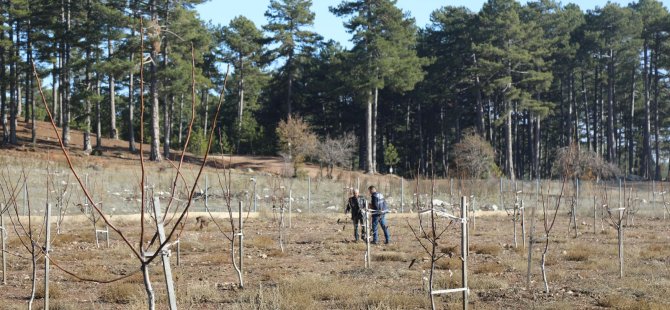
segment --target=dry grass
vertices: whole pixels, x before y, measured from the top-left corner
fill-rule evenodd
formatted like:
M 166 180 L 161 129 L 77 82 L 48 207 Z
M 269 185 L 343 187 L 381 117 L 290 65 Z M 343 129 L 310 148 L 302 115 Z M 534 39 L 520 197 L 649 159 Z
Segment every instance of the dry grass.
M 274 237 L 267 235 L 258 235 L 251 238 L 247 241 L 245 241 L 245 246 L 253 247 L 255 248 L 267 250 L 268 249 L 273 249 L 278 247 L 278 242 Z
M 476 265 L 473 271 L 474 274 L 498 274 L 503 273 L 506 269 L 506 267 L 497 262 L 484 262 L 484 263 Z
M 468 284 L 469 288 L 475 290 L 486 290 L 503 289 L 508 287 L 508 283 L 498 277 L 494 277 L 486 275 L 483 275 L 470 278 Z
M 397 252 L 379 252 L 381 253 L 374 254 L 372 255 L 373 261 L 383 262 L 384 261 L 395 261 L 406 262 L 408 261 L 407 256 L 405 253 Z
M 630 297 L 617 293 L 613 294 L 610 294 L 600 298 L 597 301 L 597 305 L 601 307 L 608 308 L 620 309 L 625 310 L 655 310 L 668 309 L 668 305 L 661 304 L 642 299 L 637 299 Z
M 470 247 L 470 251 L 476 254 L 497 255 L 501 254 L 501 247 L 497 245 L 493 244 L 471 244 Z
M 141 298 L 140 295 L 145 290 L 142 287 L 136 284 L 116 282 L 105 286 L 103 286 L 100 291 L 100 300 L 107 303 L 128 304 L 137 301 Z
M 444 257 L 436 262 L 435 264 L 435 268 L 439 270 L 461 270 L 462 268 L 462 260 L 458 257 Z
M 77 306 L 76 306 L 72 304 L 57 300 L 50 300 L 49 305 L 49 310 L 72 310 L 77 309 Z M 40 310 L 44 309 L 44 308 L 43 304 L 39 303 L 33 306 L 36 306 L 35 309 Z
M 53 283 L 49 283 L 49 295 L 50 299 L 61 299 L 64 295 L 60 285 L 55 282 L 51 282 Z M 36 299 L 40 299 L 44 298 L 45 294 L 45 289 L 43 284 L 42 284 L 37 287 L 35 294 Z
M 288 256 L 288 253 L 286 251 L 282 252 L 281 249 L 277 248 L 273 249 L 272 249 L 267 253 L 268 257 L 272 257 L 277 258 L 284 257 Z
M 206 303 L 219 302 L 221 299 L 221 294 L 217 290 L 213 284 L 207 283 L 189 283 L 186 287 L 186 292 L 185 296 L 179 296 L 182 303 Z
M 640 251 L 640 258 L 644 259 L 653 260 L 657 260 L 661 261 L 670 259 L 670 245 L 664 244 L 651 244 L 644 249 Z
M 569 248 L 566 253 L 565 258 L 567 261 L 580 261 L 578 262 L 586 261 L 588 260 L 590 256 L 593 249 L 592 249 L 580 244 L 581 245 L 576 245 Z

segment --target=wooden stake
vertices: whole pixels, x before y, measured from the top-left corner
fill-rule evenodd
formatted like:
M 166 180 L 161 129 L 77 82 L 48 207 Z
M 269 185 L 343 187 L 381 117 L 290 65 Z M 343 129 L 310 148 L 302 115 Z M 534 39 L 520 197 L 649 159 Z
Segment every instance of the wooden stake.
M 171 271 L 168 249 L 164 249 L 159 255 L 161 255 L 163 266 L 167 290 L 169 305 L 169 310 L 177 310 L 176 297 L 174 289 L 174 284 Z M 163 244 L 166 242 L 165 232 L 161 215 L 161 210 L 159 198 L 155 196 L 154 201 L 154 215 L 156 219 L 156 225 L 160 243 Z
M 46 207 L 45 224 L 45 230 L 46 230 L 44 251 L 45 253 L 45 262 L 44 293 L 44 309 L 49 309 L 49 280 L 50 262 L 49 257 L 51 236 L 50 238 L 51 231 L 50 233 L 51 222 L 50 217 L 51 219 L 51 204 L 47 203 Z
M 462 273 L 463 289 L 462 295 L 463 301 L 463 309 L 466 310 L 468 309 L 468 279 L 467 275 L 468 261 L 468 240 L 467 217 L 467 199 L 464 195 L 461 199 L 461 231 L 462 235 L 461 242 Z
M 241 201 L 239 202 L 238 219 L 238 225 L 239 233 L 238 231 L 239 241 L 239 263 L 240 283 L 240 288 L 244 288 L 243 271 L 244 244 L 243 221 L 243 202 Z
M 534 233 L 535 229 L 534 225 L 535 213 L 536 208 L 534 206 L 532 209 L 531 216 L 531 220 L 529 238 L 528 257 L 527 266 L 526 285 L 526 289 L 530 291 L 531 277 L 531 270 L 532 254 L 532 250 L 534 242 Z
M 521 219 L 522 239 L 522 243 L 524 250 L 526 246 L 526 235 L 525 218 L 525 214 L 524 203 L 522 199 L 520 202 L 520 211 Z
M 625 209 L 623 208 L 619 208 L 619 224 L 618 228 L 619 246 L 619 278 L 623 278 L 623 214 Z
M 7 264 L 6 259 L 6 246 L 5 239 L 7 238 L 7 234 L 6 229 L 4 223 L 4 205 L 0 203 L 0 239 L 2 254 L 1 252 L 2 258 L 2 267 L 3 275 L 2 284 L 5 285 L 7 284 L 7 267 L 6 269 Z
M 311 214 L 311 177 L 308 176 L 308 210 Z
M 401 177 L 400 184 L 400 201 L 401 213 L 404 213 L 404 178 Z
M 597 208 L 596 204 L 597 204 L 596 200 L 596 196 L 594 196 L 594 198 L 593 203 L 594 201 L 593 208 L 593 230 L 594 236 L 597 232 L 596 231 L 597 213 Z

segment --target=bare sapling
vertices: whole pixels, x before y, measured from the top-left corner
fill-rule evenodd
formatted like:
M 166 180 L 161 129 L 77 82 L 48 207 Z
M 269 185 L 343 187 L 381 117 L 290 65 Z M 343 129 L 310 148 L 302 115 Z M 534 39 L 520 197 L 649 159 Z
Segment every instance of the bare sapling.
M 272 209 L 273 211 L 273 219 L 277 226 L 278 240 L 278 244 L 281 251 L 283 253 L 285 249 L 284 246 L 284 242 L 286 226 L 285 215 L 287 207 L 286 188 L 283 184 L 282 179 L 275 179 L 273 189 L 272 203 L 273 203 Z
M 211 220 L 216 226 L 220 233 L 228 240 L 230 248 L 230 259 L 238 279 L 238 288 L 244 288 L 244 271 L 243 267 L 244 243 L 244 235 L 243 226 L 244 222 L 243 211 L 243 202 L 239 201 L 237 216 L 238 222 L 236 226 L 233 208 L 232 197 L 232 178 L 231 169 L 224 167 L 224 171 L 220 174 L 218 174 L 219 184 L 223 192 L 224 203 L 228 214 L 228 222 L 230 230 L 230 234 L 225 231 L 220 223 L 216 221 L 216 220 L 208 208 L 207 210 Z M 238 249 L 237 253 L 238 255 L 236 258 L 236 238 L 238 241 Z
M 618 247 L 619 275 L 620 278 L 623 278 L 624 274 L 624 221 L 626 214 L 627 209 L 625 205 L 620 205 L 619 208 L 610 208 L 607 202 L 607 196 L 605 193 L 603 201 L 604 202 L 603 207 L 606 211 L 608 224 L 612 227 L 617 231 Z M 626 200 L 624 197 L 624 201 L 629 204 L 631 200 Z M 623 194 L 625 196 L 625 190 Z
M 575 178 L 573 191 L 569 201 L 570 205 L 569 216 L 569 220 L 567 232 L 568 236 L 573 231 L 573 238 L 578 238 L 578 229 L 576 212 L 577 212 L 579 196 L 579 179 Z
M 35 297 L 37 286 L 37 261 L 41 258 L 42 250 L 39 240 L 44 227 L 34 227 L 32 219 L 32 209 L 30 199 L 30 192 L 27 186 L 27 177 L 24 170 L 14 185 L 3 175 L 3 194 L 9 193 L 5 195 L 6 208 L 11 208 L 14 212 L 14 218 L 10 214 L 10 219 L 15 232 L 22 246 L 30 256 L 31 266 L 31 289 L 28 304 L 28 309 L 32 309 Z M 24 209 L 27 216 L 27 224 L 23 223 L 20 216 L 19 206 L 17 198 L 21 191 L 24 188 Z
M 528 247 L 527 266 L 526 285 L 526 289 L 530 291 L 531 285 L 531 275 L 532 259 L 532 255 L 533 245 L 538 241 L 534 239 L 535 231 L 535 215 L 536 207 L 532 207 L 530 228 L 528 240 Z
M 442 210 L 436 209 L 433 203 L 435 181 L 433 177 L 431 191 L 430 208 L 418 211 L 419 219 L 425 214 L 429 215 L 429 221 L 425 225 L 428 227 L 422 227 L 417 231 L 408 221 L 407 223 L 416 240 L 422 248 L 430 257 L 430 265 L 428 281 L 428 292 L 431 304 L 431 309 L 436 309 L 433 284 L 435 276 L 435 266 L 438 261 L 446 256 L 454 255 L 451 253 L 444 253 L 439 251 L 439 241 L 446 232 L 453 222 L 453 219 L 449 219 L 446 225 L 439 225 L 438 216 L 441 215 L 446 217 L 448 213 Z M 420 220 L 418 225 L 424 225 L 424 222 Z
M 62 233 L 62 228 L 63 222 L 67 213 L 69 204 L 74 191 L 70 189 L 71 184 L 70 179 L 70 175 L 66 174 L 59 182 L 56 176 L 62 174 L 56 171 L 52 171 L 49 165 L 47 171 L 49 176 L 48 181 L 54 194 L 55 203 L 54 205 L 55 209 L 52 213 L 55 211 L 56 218 L 55 222 L 56 226 L 56 234 L 59 235 Z
M 61 267 L 52 258 L 48 258 L 53 266 L 80 280 L 101 283 L 110 283 L 127 278 L 138 272 L 143 272 L 148 308 L 155 309 L 155 299 L 153 289 L 149 280 L 148 266 L 155 259 L 163 253 L 163 249 L 170 246 L 175 234 L 183 232 L 184 222 L 192 205 L 199 180 L 207 163 L 208 157 L 211 150 L 216 121 L 211 122 L 211 129 L 208 133 L 205 155 L 200 164 L 191 187 L 187 186 L 188 194 L 181 212 L 166 230 L 165 239 L 159 243 L 152 255 L 146 255 L 149 247 L 152 243 L 145 243 L 145 220 L 149 204 L 146 195 L 145 186 L 147 179 L 147 172 L 145 167 L 143 147 L 144 141 L 144 134 L 140 135 L 139 152 L 139 163 L 141 170 L 141 177 L 138 185 L 141 190 L 140 210 L 139 241 L 134 243 L 116 226 L 111 222 L 109 217 L 103 213 L 100 204 L 93 200 L 89 187 L 83 182 L 61 137 L 43 92 L 40 79 L 34 60 L 32 66 L 39 94 L 60 149 L 64 156 L 69 170 L 81 189 L 92 212 L 96 213 L 99 219 L 120 238 L 140 264 L 140 268 L 134 272 L 111 280 L 102 280 L 89 278 L 74 273 Z M 153 27 L 146 32 L 143 26 L 143 20 L 139 18 L 140 28 L 139 34 L 140 40 L 140 59 L 139 63 L 140 79 L 140 128 L 139 132 L 144 133 L 144 120 L 145 110 L 144 97 L 145 93 L 144 78 L 144 66 L 154 61 L 151 56 L 147 57 L 144 52 L 144 38 L 146 34 L 155 42 L 160 36 L 160 27 L 156 21 L 152 21 Z M 196 86 L 195 75 L 195 52 L 192 42 L 191 45 L 192 112 L 194 110 L 196 98 L 195 93 Z M 225 75 L 223 89 L 219 99 L 213 119 L 218 119 L 225 96 L 223 92 L 229 75 Z M 188 143 L 192 133 L 192 128 L 188 128 L 186 141 L 181 152 L 188 148 Z M 176 170 L 175 178 L 183 178 L 181 172 L 182 158 Z M 12 195 L 13 201 L 16 206 L 16 195 Z M 154 232 L 154 236 L 158 236 L 158 232 Z M 36 248 L 32 242 L 32 250 Z M 31 248 L 26 244 L 27 249 Z M 34 256 L 36 251 L 32 251 Z
M 547 189 L 546 196 L 542 200 L 543 220 L 544 236 L 542 241 L 544 241 L 544 246 L 541 259 L 541 268 L 545 291 L 546 294 L 549 294 L 549 287 L 546 272 L 546 257 L 549 249 L 551 233 L 554 226 L 561 203 L 562 198 L 564 194 L 565 186 L 567 182 L 567 178 L 563 178 L 560 193 L 555 199 L 553 205 L 550 205 L 550 185 Z
M 518 240 L 517 235 L 518 237 L 517 229 L 518 223 L 521 222 L 523 231 L 524 230 L 523 234 L 525 235 L 524 221 L 521 221 L 523 216 L 522 213 L 523 212 L 522 205 L 522 201 L 520 198 L 520 196 L 523 192 L 519 190 L 516 190 L 516 182 L 515 185 L 514 198 L 514 202 L 511 208 L 504 208 L 508 215 L 512 217 L 513 229 L 513 247 L 516 248 L 518 247 Z M 524 242 L 524 247 L 525 245 L 525 239 Z

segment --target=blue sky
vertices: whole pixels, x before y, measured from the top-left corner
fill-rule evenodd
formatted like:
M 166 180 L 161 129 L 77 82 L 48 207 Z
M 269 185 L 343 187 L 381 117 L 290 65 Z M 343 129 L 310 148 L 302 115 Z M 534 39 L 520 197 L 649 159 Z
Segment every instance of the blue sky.
M 196 8 L 201 16 L 205 21 L 211 21 L 215 24 L 227 25 L 232 18 L 243 15 L 255 22 L 258 27 L 266 23 L 264 13 L 267 9 L 270 0 L 212 0 L 200 5 Z M 336 17 L 328 11 L 328 7 L 340 4 L 341 0 L 314 0 L 312 9 L 316 14 L 314 30 L 327 39 L 333 39 L 347 46 L 351 36 L 347 34 L 342 24 L 344 20 Z M 409 12 L 416 20 L 418 26 L 423 27 L 430 22 L 429 18 L 432 11 L 445 5 L 458 6 L 465 6 L 475 12 L 479 11 L 485 1 L 479 0 L 453 0 L 449 1 L 427 0 L 398 0 L 397 5 L 405 11 Z M 585 0 L 583 1 L 572 1 L 580 6 L 583 10 L 590 9 L 606 4 L 607 0 Z M 614 2 L 624 5 L 632 1 L 615 0 Z M 667 6 L 669 1 L 661 1 Z

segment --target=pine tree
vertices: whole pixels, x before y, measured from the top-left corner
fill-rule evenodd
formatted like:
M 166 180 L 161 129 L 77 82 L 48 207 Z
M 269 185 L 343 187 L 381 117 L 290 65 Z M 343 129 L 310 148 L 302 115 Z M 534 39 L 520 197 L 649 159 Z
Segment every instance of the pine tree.
M 233 19 L 228 26 L 223 28 L 223 42 L 225 45 L 224 60 L 233 65 L 235 71 L 234 78 L 237 88 L 237 102 L 238 100 L 236 127 L 235 134 L 237 138 L 236 145 L 236 149 L 239 150 L 244 117 L 245 103 L 245 94 L 247 79 L 252 83 L 258 82 L 255 80 L 261 77 L 261 63 L 264 52 L 264 38 L 262 33 L 251 20 L 241 16 Z M 251 93 L 252 100 L 258 96 L 258 88 L 255 93 Z
M 343 1 L 339 6 L 330 8 L 333 13 L 340 17 L 352 17 L 349 21 L 345 22 L 345 26 L 353 36 L 354 47 L 352 51 L 352 62 L 356 62 L 351 75 L 356 79 L 357 88 L 367 94 L 366 131 L 366 172 L 372 174 L 376 172 L 375 150 L 376 146 L 376 120 L 379 94 L 379 90 L 387 87 L 400 93 L 410 91 L 425 76 L 422 67 L 427 61 L 417 56 L 415 47 L 417 31 L 414 20 L 406 16 L 400 9 L 395 6 L 395 1 L 387 0 L 378 0 L 370 1 L 358 0 L 356 1 Z
M 279 71 L 279 76 L 285 80 L 286 94 L 286 112 L 287 118 L 291 116 L 293 112 L 292 102 L 293 98 L 293 82 L 299 75 L 300 60 L 299 55 L 309 55 L 314 48 L 314 44 L 320 40 L 320 36 L 314 32 L 304 29 L 313 26 L 315 15 L 311 10 L 312 0 L 271 0 L 265 15 L 269 23 L 262 28 L 272 34 L 271 43 L 278 44 L 277 48 L 271 50 L 275 57 L 285 60 Z

